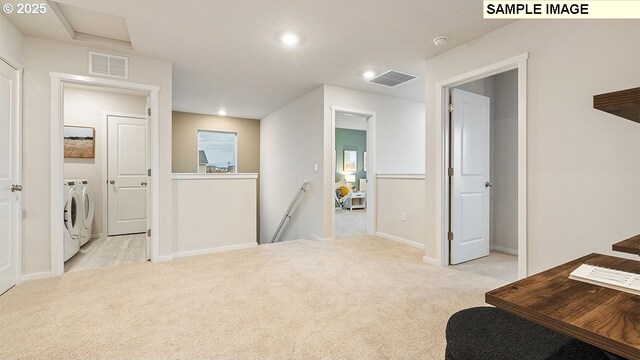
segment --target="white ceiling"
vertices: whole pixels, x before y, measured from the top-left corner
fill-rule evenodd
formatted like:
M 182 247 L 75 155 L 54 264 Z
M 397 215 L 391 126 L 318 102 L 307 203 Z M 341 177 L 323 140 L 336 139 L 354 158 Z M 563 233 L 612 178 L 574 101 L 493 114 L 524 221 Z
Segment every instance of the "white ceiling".
M 121 17 L 94 11 L 62 3 L 59 3 L 59 7 L 64 16 L 76 32 L 94 35 L 126 42 L 130 42 L 129 35 L 125 19 Z
M 229 116 L 262 118 L 286 103 L 323 83 L 424 102 L 424 63 L 426 59 L 505 25 L 508 21 L 482 20 L 482 2 L 469 0 L 178 0 L 173 1 L 141 0 L 58 0 L 63 3 L 124 18 L 135 54 L 173 61 L 173 110 L 201 113 L 215 113 L 221 108 L 226 109 Z M 68 42 L 74 41 L 54 14 L 50 12 L 44 16 L 7 16 L 26 35 Z M 372 69 L 379 73 L 392 69 L 421 77 L 393 89 L 364 82 L 360 75 L 365 69 Z M 284 48 L 277 40 L 277 35 L 284 31 L 296 31 L 303 37 L 303 42 L 295 49 Z M 439 35 L 448 35 L 449 43 L 438 49 L 431 40 Z

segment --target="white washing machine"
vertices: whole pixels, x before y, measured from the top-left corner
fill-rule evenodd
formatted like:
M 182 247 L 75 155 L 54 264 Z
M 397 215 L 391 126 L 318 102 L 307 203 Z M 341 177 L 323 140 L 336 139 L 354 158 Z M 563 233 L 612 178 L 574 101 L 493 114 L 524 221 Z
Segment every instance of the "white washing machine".
M 79 210 L 81 202 L 81 198 L 76 186 L 76 182 L 73 180 L 64 180 L 64 206 L 63 210 L 64 232 L 64 241 L 63 245 L 64 253 L 64 261 L 68 260 L 72 257 L 79 251 L 80 245 L 79 235 L 80 235 L 80 215 Z
M 90 185 L 86 179 L 76 180 L 76 187 L 81 198 L 79 215 L 80 229 L 80 246 L 82 246 L 88 242 L 92 236 L 92 226 L 95 210 L 94 197 Z

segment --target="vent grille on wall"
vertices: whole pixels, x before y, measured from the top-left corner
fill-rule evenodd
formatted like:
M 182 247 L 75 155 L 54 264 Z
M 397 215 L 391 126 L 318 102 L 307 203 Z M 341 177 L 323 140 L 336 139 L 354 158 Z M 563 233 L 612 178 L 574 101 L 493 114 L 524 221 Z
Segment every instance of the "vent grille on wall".
M 417 78 L 414 76 L 396 71 L 391 70 L 373 78 L 368 82 L 388 87 L 393 87 L 402 84 Z
M 128 58 L 119 56 L 112 55 L 93 52 L 89 52 L 89 72 L 90 74 L 122 78 L 128 78 Z

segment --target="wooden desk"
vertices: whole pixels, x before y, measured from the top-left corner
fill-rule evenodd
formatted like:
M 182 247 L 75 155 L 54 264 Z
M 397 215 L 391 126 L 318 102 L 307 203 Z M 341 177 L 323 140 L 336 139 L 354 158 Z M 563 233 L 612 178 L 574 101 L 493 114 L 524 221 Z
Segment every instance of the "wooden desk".
M 640 255 L 640 235 L 635 236 L 617 243 L 613 244 L 612 249 L 616 251 L 624 252 L 633 254 Z
M 630 359 L 640 359 L 640 296 L 569 279 L 569 274 L 580 265 L 584 263 L 630 272 L 640 273 L 640 262 L 598 254 L 591 254 L 570 262 L 491 291 L 486 293 L 485 298 L 487 303 L 557 331 Z

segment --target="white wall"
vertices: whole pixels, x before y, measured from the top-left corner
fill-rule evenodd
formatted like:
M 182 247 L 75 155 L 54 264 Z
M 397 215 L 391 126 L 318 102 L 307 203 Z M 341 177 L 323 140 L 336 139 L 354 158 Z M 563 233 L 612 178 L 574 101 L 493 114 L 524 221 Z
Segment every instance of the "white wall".
M 424 103 L 338 87 L 325 85 L 325 120 L 331 127 L 331 116 L 330 107 L 332 106 L 376 112 L 376 171 L 381 174 L 423 174 L 425 168 L 424 156 L 425 150 L 424 133 L 425 125 L 424 118 L 425 110 Z
M 528 70 L 528 156 L 528 274 L 535 273 L 585 254 L 595 252 L 627 256 L 611 250 L 611 244 L 640 233 L 640 128 L 636 123 L 593 109 L 593 95 L 637 86 L 640 81 L 640 42 L 632 40 L 640 37 L 640 20 L 582 21 L 527 20 L 515 22 L 433 58 L 427 60 L 426 73 L 427 139 L 426 164 L 427 168 L 426 257 L 437 259 L 436 246 L 440 239 L 441 226 L 436 215 L 441 204 L 438 191 L 441 187 L 441 117 L 436 112 L 436 83 L 529 51 Z
M 307 239 L 314 237 L 330 237 L 323 234 L 323 224 L 328 213 L 323 211 L 323 176 L 325 171 L 330 172 L 332 178 L 334 173 L 331 165 L 325 166 L 323 162 L 323 116 L 324 88 L 319 87 L 286 105 L 261 120 L 260 125 L 260 195 L 260 242 L 268 241 L 274 233 L 290 202 L 303 181 L 310 180 L 308 191 L 293 217 L 279 238 L 280 240 Z M 314 170 L 317 163 L 318 171 Z
M 497 250 L 517 255 L 518 247 L 517 236 L 518 192 L 517 171 L 518 161 L 517 157 L 518 115 L 518 94 L 517 69 L 493 76 L 493 87 L 491 127 L 491 180 L 493 184 L 491 191 L 491 248 Z
M 173 216 L 175 223 L 174 232 L 175 251 L 177 257 L 244 248 L 256 246 L 257 234 L 257 183 L 257 175 L 252 176 L 242 175 L 174 175 L 173 186 L 173 195 L 174 201 Z
M 355 116 L 339 112 L 336 112 L 336 128 L 359 130 L 366 131 L 366 118 L 361 116 Z
M 379 176 L 376 178 L 377 184 L 376 190 L 377 196 L 377 228 L 376 235 L 382 237 L 414 246 L 424 248 L 424 231 L 425 195 L 424 176 L 417 176 L 412 178 L 407 176 L 401 177 L 391 177 Z M 404 212 L 405 220 L 400 216 Z
M 375 158 L 369 157 L 368 161 L 375 162 L 376 174 L 424 174 L 424 168 L 425 138 L 424 134 L 425 124 L 425 108 L 424 103 L 332 86 L 324 85 L 325 98 L 324 103 L 325 155 L 325 168 L 331 169 L 332 165 L 331 137 L 332 133 L 331 108 L 333 106 L 376 113 L 376 150 Z M 324 213 L 329 214 L 333 209 L 333 184 L 334 172 L 325 179 L 325 203 Z M 385 228 L 393 236 L 400 237 L 404 234 L 414 234 L 420 231 L 410 222 L 404 222 L 398 226 Z M 376 211 L 377 218 L 398 218 L 399 215 L 393 207 L 382 206 L 378 204 Z M 331 237 L 332 230 L 331 218 L 326 218 L 323 226 L 325 237 Z M 385 201 L 390 198 L 383 192 L 376 190 L 376 195 Z M 397 181 L 408 181 L 412 184 L 400 185 L 409 187 L 415 183 L 416 179 L 397 179 Z M 416 196 L 408 195 L 400 201 L 416 201 Z M 416 219 L 425 215 L 415 214 Z
M 0 15 L 0 58 L 6 59 L 10 62 L 16 62 L 20 63 L 22 60 L 22 48 L 23 36 L 4 15 Z
M 94 195 L 95 211 L 92 230 L 94 236 L 106 236 L 107 232 L 103 224 L 103 215 L 106 210 L 106 204 L 103 204 L 102 191 L 106 185 L 104 181 L 103 167 L 107 154 L 103 152 L 106 128 L 104 113 L 119 113 L 146 117 L 145 113 L 147 100 L 146 96 L 127 94 L 75 88 L 66 86 L 64 93 L 64 125 L 91 127 L 95 129 L 95 159 L 86 159 L 64 158 L 64 177 L 71 179 L 87 179 Z
M 88 52 L 90 48 L 47 40 L 25 37 L 23 45 L 24 87 L 23 181 L 25 190 L 23 196 L 24 214 L 22 248 L 23 274 L 47 273 L 51 270 L 50 229 L 50 158 L 51 80 L 50 71 L 76 74 L 88 76 Z M 156 171 L 159 177 L 160 204 L 159 235 L 160 244 L 159 251 L 160 256 L 172 254 L 171 233 L 172 220 L 171 215 L 171 90 L 172 83 L 170 62 L 137 56 L 127 55 L 129 59 L 129 81 L 160 86 L 158 119 L 160 150 L 159 156 L 160 166 Z

